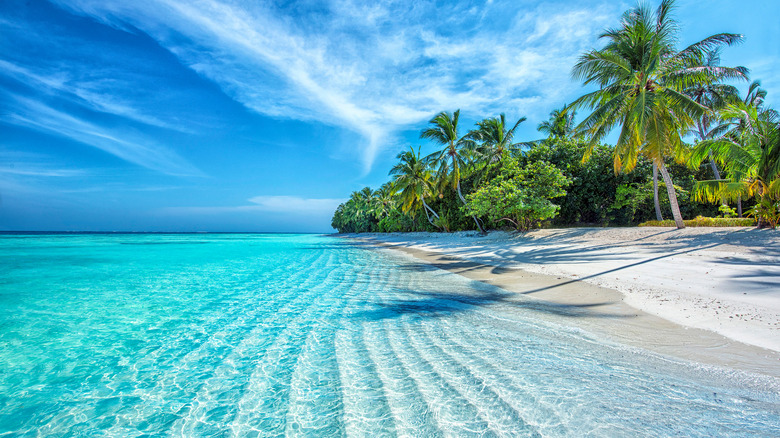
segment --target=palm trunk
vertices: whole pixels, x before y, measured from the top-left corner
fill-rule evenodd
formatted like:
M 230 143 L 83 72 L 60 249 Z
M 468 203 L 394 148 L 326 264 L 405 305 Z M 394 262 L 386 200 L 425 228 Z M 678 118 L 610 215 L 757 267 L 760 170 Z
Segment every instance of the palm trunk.
M 721 178 L 717 165 L 712 157 L 711 151 L 710 153 L 710 164 L 714 174 L 714 178 L 719 181 Z
M 675 189 L 673 183 L 669 174 L 666 168 L 662 162 L 659 167 L 666 186 L 667 192 L 669 199 L 672 212 L 677 228 L 680 229 L 686 228 L 685 227 L 680 211 Z
M 721 179 L 719 171 L 716 162 L 715 162 L 711 151 L 708 153 L 710 161 L 710 165 L 713 171 L 715 181 Z M 706 119 L 706 115 L 703 119 L 697 122 L 700 139 L 702 141 L 704 141 L 705 137 L 703 124 Z M 721 197 L 721 205 L 727 205 L 725 197 Z
M 431 208 L 430 208 L 421 196 L 421 200 L 424 206 L 425 213 L 428 220 L 432 225 L 438 229 L 442 229 L 440 227 L 434 223 L 430 216 L 429 211 L 438 219 L 439 219 L 439 215 Z
M 454 145 L 450 142 L 450 156 L 452 160 L 453 170 L 456 182 L 456 187 L 458 196 L 465 207 L 467 203 L 462 193 L 460 183 L 460 176 L 459 167 L 457 161 L 457 154 Z M 485 232 L 479 222 L 476 216 L 472 216 L 473 219 L 480 233 L 484 234 Z
M 658 178 L 658 168 L 657 163 L 653 162 L 653 187 L 654 203 L 657 221 L 662 221 L 663 217 L 661 212 L 659 199 Z
M 462 194 L 459 179 L 456 184 L 457 192 L 458 195 L 463 205 L 467 205 L 467 203 L 465 199 Z M 472 216 L 473 219 L 479 231 L 484 234 L 485 232 L 479 222 L 476 216 Z
M 721 177 L 716 163 L 714 160 L 711 152 L 709 152 L 710 162 L 711 168 L 712 168 L 715 180 L 721 180 Z M 721 196 L 721 205 L 728 205 L 725 196 Z
M 743 217 L 742 207 L 741 196 L 739 196 L 737 200 L 737 207 L 738 217 L 741 218 Z
M 756 214 L 755 216 L 757 223 L 757 227 L 759 229 L 772 227 L 771 223 L 767 220 L 765 218 L 763 214 Z M 761 205 L 764 198 L 764 191 L 759 187 L 755 194 L 755 198 L 757 205 Z
M 720 180 L 720 174 L 711 152 L 709 153 L 710 164 L 714 174 L 714 177 L 716 180 Z M 698 131 L 701 141 L 704 141 L 705 137 L 704 131 L 703 120 L 699 120 L 697 123 Z

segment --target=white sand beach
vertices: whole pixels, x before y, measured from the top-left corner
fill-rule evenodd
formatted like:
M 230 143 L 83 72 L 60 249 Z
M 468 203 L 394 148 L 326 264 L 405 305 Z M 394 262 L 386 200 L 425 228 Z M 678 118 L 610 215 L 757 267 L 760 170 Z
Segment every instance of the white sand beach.
M 608 294 L 608 290 L 619 291 L 616 301 L 629 306 L 614 311 L 626 313 L 635 311 L 659 317 L 678 327 L 696 329 L 684 334 L 706 344 L 704 350 L 718 349 L 701 339 L 713 332 L 735 341 L 760 348 L 776 361 L 780 350 L 780 231 L 745 228 L 688 228 L 683 230 L 648 227 L 644 228 L 582 228 L 538 230 L 526 233 L 492 232 L 485 236 L 472 232 L 450 233 L 418 233 L 362 234 L 356 236 L 400 248 L 421 258 L 437 254 L 496 268 L 479 274 L 477 269 L 453 271 L 511 289 L 531 280 L 527 277 L 501 278 L 513 271 L 546 275 L 546 287 L 523 292 L 537 298 L 564 303 L 588 302 L 587 294 Z M 659 326 L 658 318 L 654 318 L 648 329 Z M 686 347 L 684 342 L 674 346 L 678 352 Z M 427 257 L 429 262 L 444 259 Z

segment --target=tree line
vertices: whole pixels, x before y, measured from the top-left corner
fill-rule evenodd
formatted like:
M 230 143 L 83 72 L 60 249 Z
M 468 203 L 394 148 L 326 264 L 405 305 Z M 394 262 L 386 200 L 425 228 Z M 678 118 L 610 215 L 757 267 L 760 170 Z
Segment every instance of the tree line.
M 364 232 L 484 230 L 507 227 L 523 231 L 547 223 L 558 224 L 627 225 L 671 215 L 678 229 L 684 227 L 683 217 L 749 215 L 761 226 L 775 227 L 780 219 L 780 115 L 765 104 L 766 92 L 757 81 L 751 83 L 744 97 L 729 81 L 750 81 L 748 68 L 721 66 L 720 49 L 743 41 L 740 34 L 718 33 L 680 50 L 676 48 L 678 24 L 671 16 L 673 0 L 663 0 L 656 10 L 640 5 L 624 13 L 619 27 L 605 30 L 600 36 L 605 46 L 582 54 L 572 70 L 572 77 L 598 89 L 555 111 L 536 128 L 547 137 L 533 141 L 516 141 L 514 133 L 526 117 L 509 123 L 503 114 L 483 119 L 464 134 L 459 125 L 460 111 L 438 113 L 420 135 L 440 147 L 436 152 L 422 157 L 419 146 L 397 154 L 398 163 L 389 171 L 391 179 L 376 190 L 367 187 L 352 194 L 334 213 L 331 225 L 340 232 Z M 616 128 L 620 132 L 615 145 L 603 144 L 603 139 Z M 585 109 L 590 113 L 575 126 L 576 111 Z

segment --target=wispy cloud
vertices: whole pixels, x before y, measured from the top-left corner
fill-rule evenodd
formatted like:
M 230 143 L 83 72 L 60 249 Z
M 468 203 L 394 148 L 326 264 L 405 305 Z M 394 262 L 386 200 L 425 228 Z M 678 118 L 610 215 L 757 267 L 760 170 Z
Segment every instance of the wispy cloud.
M 20 176 L 24 177 L 59 178 L 64 178 L 83 177 L 89 174 L 86 170 L 69 168 L 61 164 L 54 163 L 50 157 L 40 154 L 4 149 L 0 149 L 0 175 Z
M 248 208 L 256 208 L 262 211 L 273 212 L 298 213 L 321 211 L 332 213 L 339 204 L 345 201 L 344 199 L 330 199 L 304 198 L 292 196 L 258 196 L 248 199 L 253 205 Z
M 167 122 L 143 112 L 125 101 L 128 99 L 116 95 L 115 90 L 120 89 L 126 90 L 136 88 L 128 84 L 117 84 L 116 74 L 107 70 L 102 75 L 105 79 L 97 80 L 81 80 L 74 78 L 66 68 L 55 68 L 53 72 L 43 71 L 37 71 L 0 59 L 0 75 L 12 78 L 41 93 L 51 96 L 58 96 L 87 108 L 125 118 L 148 125 L 190 133 L 190 129 L 173 123 Z
M 65 193 L 92 193 L 109 192 L 114 193 L 125 192 L 163 192 L 182 189 L 184 187 L 178 186 L 131 186 L 126 184 L 116 183 L 107 183 L 99 186 L 91 186 L 74 189 L 62 189 L 58 192 Z
M 574 57 L 593 44 L 596 33 L 619 14 L 619 6 L 606 2 L 577 7 L 561 3 L 546 6 L 518 8 L 514 2 L 494 2 L 479 7 L 451 5 L 445 8 L 430 2 L 375 2 L 369 5 L 359 2 L 335 0 L 325 4 L 291 3 L 284 8 L 251 2 L 206 0 L 129 2 L 116 0 L 72 0 L 62 6 L 121 28 L 135 27 L 147 33 L 199 74 L 214 81 L 230 96 L 256 112 L 270 116 L 317 121 L 347 128 L 363 136 L 362 158 L 367 170 L 382 147 L 390 144 L 394 132 L 427 119 L 437 111 L 461 108 L 467 113 L 486 115 L 502 111 L 514 116 L 533 112 L 577 88 L 567 77 Z
M 1 198 L 13 194 L 36 197 L 48 197 L 54 192 L 53 188 L 67 180 L 74 181 L 90 176 L 90 172 L 84 169 L 73 168 L 47 155 L 9 149 L 0 146 L 0 206 L 3 206 Z
M 37 166 L 28 166 L 20 167 L 14 166 L 12 167 L 0 167 L 0 174 L 18 175 L 40 177 L 82 177 L 86 174 L 83 170 L 73 169 L 55 169 Z
M 346 199 L 314 198 L 306 198 L 294 196 L 256 196 L 247 200 L 248 204 L 233 206 L 179 207 L 164 208 L 162 212 L 166 214 L 208 215 L 225 214 L 241 212 L 256 212 L 290 214 L 302 214 L 319 216 L 324 215 L 331 215 L 339 204 L 343 203 Z
M 8 123 L 67 138 L 99 149 L 127 161 L 153 170 L 172 175 L 189 176 L 203 176 L 201 171 L 174 152 L 142 134 L 123 128 L 109 129 L 76 116 L 53 108 L 41 102 L 17 95 L 7 95 L 6 97 L 11 103 L 8 113 L 4 119 Z

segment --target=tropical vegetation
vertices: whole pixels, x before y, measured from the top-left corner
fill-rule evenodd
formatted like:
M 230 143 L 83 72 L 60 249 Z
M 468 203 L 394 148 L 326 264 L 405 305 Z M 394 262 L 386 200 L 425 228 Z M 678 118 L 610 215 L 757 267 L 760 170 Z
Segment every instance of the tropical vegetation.
M 467 196 L 466 213 L 476 216 L 485 217 L 494 223 L 509 222 L 518 230 L 524 231 L 536 226 L 543 221 L 554 217 L 560 209 L 559 205 L 552 203 L 553 199 L 566 194 L 565 188 L 570 184 L 570 180 L 556 167 L 543 161 L 537 161 L 521 167 L 518 162 L 504 157 L 503 162 L 498 175 L 477 188 L 473 193 Z
M 334 213 L 332 224 L 339 232 L 446 231 L 510 228 L 522 231 L 541 226 L 667 224 L 662 218 L 671 216 L 676 227 L 757 224 L 762 227 L 776 227 L 780 221 L 780 114 L 765 105 L 766 92 L 754 81 L 743 99 L 731 81 L 748 81 L 748 68 L 721 66 L 720 50 L 743 40 L 740 34 L 718 33 L 681 49 L 676 48 L 679 25 L 672 17 L 673 0 L 663 0 L 655 11 L 641 4 L 623 14 L 620 25 L 599 35 L 605 46 L 582 54 L 572 69 L 572 77 L 595 89 L 553 112 L 537 129 L 545 138 L 519 142 L 516 133 L 526 117 L 510 123 L 503 114 L 483 118 L 464 134 L 459 110 L 434 115 L 420 136 L 438 148 L 424 156 L 419 146 L 400 153 L 389 174 L 392 179 L 376 190 L 367 187 L 353 193 Z M 616 128 L 619 132 L 615 145 L 604 144 L 605 137 Z M 577 111 L 589 111 L 579 124 L 575 123 Z

